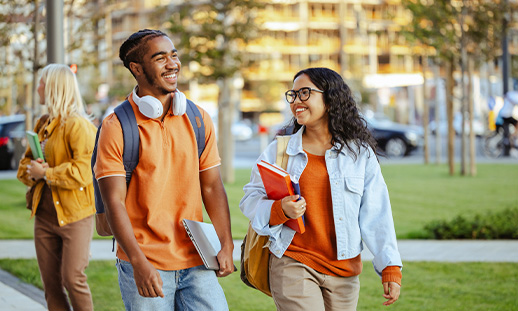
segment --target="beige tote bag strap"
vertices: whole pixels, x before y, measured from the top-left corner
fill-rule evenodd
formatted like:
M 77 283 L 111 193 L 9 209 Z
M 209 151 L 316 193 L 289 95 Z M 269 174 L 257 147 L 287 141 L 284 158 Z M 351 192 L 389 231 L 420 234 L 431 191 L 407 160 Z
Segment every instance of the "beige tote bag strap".
M 288 135 L 286 136 L 278 136 L 276 137 L 277 141 L 277 151 L 275 164 L 279 165 L 281 167 L 285 170 L 287 169 L 287 165 L 289 156 L 287 155 L 286 151 L 288 143 L 291 137 L 292 136 Z

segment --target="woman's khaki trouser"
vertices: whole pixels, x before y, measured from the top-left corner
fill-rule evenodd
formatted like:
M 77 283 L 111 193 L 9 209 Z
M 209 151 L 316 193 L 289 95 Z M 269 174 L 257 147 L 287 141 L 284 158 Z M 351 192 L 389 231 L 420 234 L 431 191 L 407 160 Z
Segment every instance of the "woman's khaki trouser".
M 342 277 L 330 276 L 319 272 L 289 257 L 284 256 L 280 259 L 270 254 L 270 287 L 272 295 L 278 310 L 285 311 L 301 311 L 305 310 L 310 311 L 329 311 L 333 310 L 340 311 L 351 311 L 356 310 L 359 295 L 360 285 L 359 276 L 347 277 Z
M 74 311 L 84 310 L 93 311 L 93 303 L 89 287 L 87 283 L 87 277 L 84 272 L 88 264 L 90 249 L 90 244 L 93 233 L 94 220 L 93 215 L 73 223 L 60 227 L 58 223 L 56 211 L 54 206 L 50 189 L 45 185 L 39 206 L 36 214 L 34 232 L 36 253 L 47 304 L 49 311 L 60 310 L 71 310 L 71 306 Z M 70 299 L 69 303 L 66 291 Z

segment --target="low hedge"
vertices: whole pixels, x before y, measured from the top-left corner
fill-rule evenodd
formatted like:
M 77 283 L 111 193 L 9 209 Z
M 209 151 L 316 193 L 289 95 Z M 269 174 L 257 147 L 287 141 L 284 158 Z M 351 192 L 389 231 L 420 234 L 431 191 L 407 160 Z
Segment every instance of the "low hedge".
M 420 238 L 437 239 L 518 239 L 518 208 L 508 208 L 498 212 L 489 212 L 483 215 L 477 214 L 470 216 L 459 215 L 449 221 L 443 220 L 432 221 L 424 227 L 424 234 Z

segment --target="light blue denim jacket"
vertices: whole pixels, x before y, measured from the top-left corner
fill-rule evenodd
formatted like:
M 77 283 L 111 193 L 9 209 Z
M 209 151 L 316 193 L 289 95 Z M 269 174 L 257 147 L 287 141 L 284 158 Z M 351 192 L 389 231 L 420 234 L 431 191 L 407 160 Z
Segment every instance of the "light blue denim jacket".
M 331 188 L 338 260 L 343 260 L 353 258 L 360 254 L 363 248 L 362 239 L 374 256 L 373 263 L 375 271 L 380 275 L 382 270 L 388 266 L 402 266 L 395 233 L 388 191 L 382 175 L 378 161 L 372 149 L 362 148 L 356 159 L 345 146 L 342 151 L 326 150 L 325 159 Z M 261 178 L 256 165 L 253 165 L 250 181 L 244 188 L 245 194 L 240 203 L 240 209 L 251 221 L 253 229 L 260 235 L 270 235 L 270 251 L 276 256 L 280 258 L 291 243 L 295 233 L 291 228 L 283 225 L 270 226 L 269 221 L 273 200 L 268 200 Z M 308 158 L 302 147 L 302 137 L 304 127 L 292 136 L 285 151 L 289 156 L 287 170 L 290 174 L 292 181 L 299 182 L 300 177 L 308 162 Z M 277 143 L 275 139 L 266 149 L 256 162 L 263 160 L 270 163 L 275 163 Z

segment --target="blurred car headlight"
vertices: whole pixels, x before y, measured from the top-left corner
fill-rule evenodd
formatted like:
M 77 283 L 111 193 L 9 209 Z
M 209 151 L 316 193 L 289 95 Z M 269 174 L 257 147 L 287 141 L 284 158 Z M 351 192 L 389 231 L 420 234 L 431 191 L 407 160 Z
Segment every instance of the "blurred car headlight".
M 407 132 L 406 131 L 405 136 L 412 145 L 417 145 L 418 141 L 418 134 L 413 132 Z

